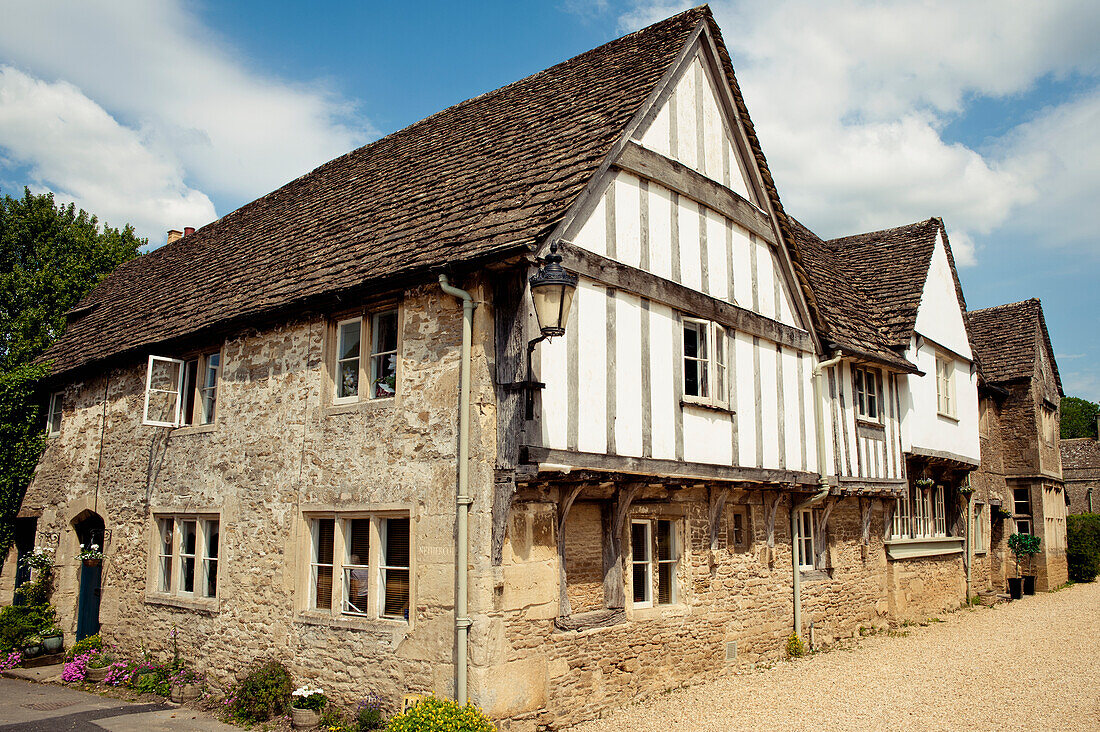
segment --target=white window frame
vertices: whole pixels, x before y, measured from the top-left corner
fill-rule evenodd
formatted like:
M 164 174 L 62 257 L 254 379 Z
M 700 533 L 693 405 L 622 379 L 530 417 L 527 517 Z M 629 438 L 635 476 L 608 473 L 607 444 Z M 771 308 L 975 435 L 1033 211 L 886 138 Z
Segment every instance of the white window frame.
M 386 510 L 375 511 L 345 511 L 333 513 L 307 513 L 304 518 L 309 522 L 308 543 L 309 569 L 307 580 L 305 611 L 337 618 L 355 618 L 374 621 L 380 620 L 412 625 L 415 604 L 415 522 L 410 510 Z M 409 565 L 386 564 L 385 522 L 394 519 L 408 520 L 409 526 Z M 408 617 L 385 614 L 386 571 L 403 570 L 408 571 Z M 360 557 L 358 564 L 351 564 L 351 530 L 353 520 L 369 521 L 368 554 L 366 558 Z M 331 564 L 318 561 L 317 528 L 321 521 L 333 521 L 333 560 Z M 349 571 L 364 571 L 368 582 L 367 607 L 363 608 L 351 604 Z M 332 567 L 332 593 L 330 607 L 317 607 L 317 571 L 319 567 Z
M 205 354 L 200 359 L 200 365 L 199 372 L 203 378 L 196 383 L 196 412 L 199 417 L 198 424 L 203 425 L 213 424 L 216 418 L 218 401 L 217 396 L 220 387 L 221 365 L 221 355 L 220 350 Z M 213 405 L 208 408 L 207 401 L 208 396 L 212 397 Z M 212 375 L 213 385 L 209 384 Z
M 931 520 L 930 511 L 931 507 L 926 489 L 919 487 L 914 487 L 913 503 L 912 524 L 911 534 L 915 538 L 928 538 L 931 534 Z
M 813 514 L 811 509 L 799 509 L 796 523 L 798 531 L 797 532 L 796 543 L 798 554 L 798 564 L 800 571 L 811 571 L 815 569 L 816 549 L 814 530 Z
M 652 520 L 653 545 L 655 550 L 653 555 L 658 589 L 658 594 L 653 597 L 653 603 L 658 606 L 675 605 L 679 600 L 679 592 L 677 576 L 680 558 L 679 526 L 676 520 L 665 518 L 657 518 Z M 660 529 L 661 523 L 667 523 L 669 530 L 668 534 L 670 545 L 670 558 L 661 560 L 659 551 Z M 669 597 L 668 602 L 661 602 L 659 594 L 660 578 L 662 567 L 666 567 L 669 574 Z
M 400 328 L 401 324 L 400 309 L 396 307 L 381 309 L 370 313 L 370 333 L 369 364 L 368 399 L 375 400 L 391 399 L 395 398 L 397 390 L 396 378 L 397 374 L 397 369 L 396 365 L 400 349 Z M 393 356 L 395 360 L 395 381 L 392 394 L 381 396 L 376 394 L 376 383 L 381 380 L 377 375 L 380 371 L 380 365 L 386 356 Z M 381 331 L 379 324 L 380 318 L 391 314 L 395 317 L 395 333 L 396 341 L 392 350 L 383 351 L 377 350 L 379 346 L 378 335 Z
M 47 424 L 47 437 L 52 438 L 60 436 L 63 411 L 64 395 L 63 391 L 51 393 L 48 405 Z
M 221 519 L 218 513 L 192 513 L 180 514 L 156 511 L 154 515 L 156 534 L 156 545 L 154 549 L 155 562 L 152 592 L 157 595 L 199 600 L 215 600 L 220 596 L 221 584 L 216 580 L 215 594 L 211 595 L 207 593 L 209 574 L 212 569 L 216 574 L 221 554 Z M 184 554 L 182 524 L 195 522 L 196 541 L 194 554 Z M 186 591 L 182 589 L 184 559 L 194 558 L 194 591 Z M 216 556 L 211 554 L 210 535 L 215 526 L 218 533 Z M 165 577 L 165 567 L 169 568 L 169 577 Z M 165 535 L 169 531 L 169 541 L 165 543 Z
M 180 359 L 160 356 L 150 355 L 148 359 L 144 402 L 143 425 L 174 428 L 180 426 L 183 402 L 183 387 L 186 368 L 186 362 Z M 176 395 L 173 420 L 169 421 L 154 420 L 149 418 L 150 398 L 152 393 Z M 178 376 L 175 390 L 161 389 L 153 389 L 152 384 L 152 375 L 155 364 L 172 364 L 178 368 Z
M 910 504 L 910 497 L 907 492 L 905 495 L 896 499 L 896 504 L 893 519 L 893 534 L 894 538 L 909 538 L 911 533 Z
M 879 423 L 883 422 L 883 409 L 879 399 L 881 383 L 881 370 L 865 367 L 853 367 L 853 395 L 858 419 Z M 873 404 L 874 414 L 870 413 Z
M 362 315 L 337 321 L 334 344 L 335 348 L 333 360 L 333 404 L 340 404 L 354 403 L 360 400 L 366 380 L 364 376 L 364 361 L 363 347 L 365 339 L 366 324 Z M 353 323 L 359 325 L 359 346 L 358 355 L 354 357 L 344 358 L 339 357 L 342 351 L 344 327 Z M 355 394 L 340 396 L 342 365 L 353 360 L 356 361 L 357 381 Z
M 947 535 L 945 494 L 945 490 L 944 486 L 937 484 L 930 489 L 930 503 L 932 510 L 933 523 L 932 530 L 932 535 L 938 537 L 943 537 Z
M 977 552 L 983 552 L 987 551 L 985 538 L 987 533 L 984 522 L 985 518 L 985 504 L 981 502 L 975 502 L 974 507 L 973 519 L 974 529 L 974 550 Z
M 714 322 L 683 315 L 680 332 L 681 349 L 685 332 L 690 329 L 701 334 L 704 339 L 704 353 L 694 357 L 682 352 L 682 378 L 681 383 L 682 397 L 685 402 L 727 408 L 729 403 L 728 351 L 729 347 L 726 328 Z M 706 378 L 699 380 L 700 391 L 705 390 L 705 394 L 693 395 L 687 393 L 687 361 L 696 361 L 706 372 Z
M 361 315 L 336 321 L 333 342 L 331 375 L 332 383 L 332 405 L 352 404 L 364 401 L 383 401 L 396 399 L 399 381 L 398 374 L 400 361 L 402 312 L 399 303 L 373 309 Z M 395 376 L 394 391 L 392 395 L 376 396 L 375 384 L 380 360 L 388 356 L 395 356 Z M 377 335 L 380 331 L 378 324 L 380 318 L 390 314 L 394 315 L 397 340 L 395 350 L 378 351 Z M 358 360 L 357 369 L 358 378 L 356 394 L 339 397 L 341 366 L 344 362 Z M 340 359 L 344 325 L 357 322 L 359 329 L 359 356 L 350 358 Z
M 631 551 L 631 600 L 633 608 L 648 608 L 653 607 L 653 524 L 651 520 L 645 519 L 633 519 L 631 523 L 630 545 Z M 645 530 L 645 538 L 644 545 L 645 553 L 643 557 L 638 557 L 633 537 L 633 526 L 643 526 Z M 636 590 L 635 575 L 635 569 L 641 567 L 645 576 L 644 596 L 642 600 L 635 599 Z
M 949 357 L 937 352 L 936 360 L 937 406 L 939 414 L 951 418 L 957 418 L 957 409 L 954 372 L 954 361 Z

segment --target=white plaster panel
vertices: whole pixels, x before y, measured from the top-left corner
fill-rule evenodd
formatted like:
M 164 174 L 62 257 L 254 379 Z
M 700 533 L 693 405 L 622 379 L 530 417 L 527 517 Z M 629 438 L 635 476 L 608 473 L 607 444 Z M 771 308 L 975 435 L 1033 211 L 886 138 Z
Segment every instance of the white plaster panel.
M 957 414 L 955 419 L 938 413 L 938 397 L 936 381 L 936 348 L 926 341 L 919 350 L 913 341 L 905 356 L 925 374 L 921 375 L 909 374 L 904 379 L 906 386 L 904 392 L 902 434 L 904 449 L 908 451 L 917 448 L 954 453 L 978 461 L 979 457 L 977 376 L 972 374 L 969 362 L 954 359 L 954 378 Z
M 628 293 L 619 292 L 616 296 L 615 321 L 616 357 L 616 409 L 615 436 L 617 453 L 623 455 L 642 456 L 642 419 L 640 394 L 641 388 L 641 321 L 640 298 Z
M 814 359 L 812 355 L 801 351 L 799 357 L 802 361 L 802 367 L 804 390 L 804 400 L 802 417 L 807 426 L 806 437 L 807 470 L 818 472 L 817 451 L 816 413 L 815 411 L 812 370 L 814 366 Z M 822 415 L 826 435 L 825 446 L 829 445 L 828 437 L 831 433 L 831 418 L 828 411 L 824 411 Z M 827 451 L 827 458 L 826 465 L 831 465 L 831 451 Z
M 701 264 L 699 242 L 699 207 L 697 203 L 681 196 L 678 204 L 679 226 L 679 242 L 681 281 L 685 286 L 702 291 L 701 272 Z
M 678 145 L 674 157 L 689 167 L 696 168 L 698 163 L 696 148 L 697 144 L 696 133 L 696 100 L 695 67 L 700 63 L 697 57 L 687 68 L 677 84 L 676 88 L 677 100 L 676 119 L 672 122 L 676 124 Z
M 726 225 L 724 217 L 708 209 L 706 213 L 707 227 L 709 282 L 709 294 L 718 299 L 726 300 L 728 296 L 728 286 Z
M 915 325 L 916 332 L 931 339 L 962 356 L 972 359 L 964 322 L 942 236 L 938 234 L 922 294 Z
M 672 271 L 671 219 L 672 203 L 671 192 L 661 186 L 651 183 L 649 187 L 649 240 L 650 272 L 666 279 L 671 279 Z
M 752 300 L 751 258 L 754 246 L 746 230 L 731 222 L 733 251 L 734 283 L 734 293 L 737 304 L 745 308 L 751 308 Z
M 686 461 L 728 465 L 731 464 L 731 427 L 728 416 L 720 413 L 688 406 L 683 409 L 684 431 L 684 457 Z
M 713 81 L 709 71 L 705 71 L 703 78 L 704 82 L 699 91 L 703 99 L 704 148 L 705 152 L 704 160 L 705 168 L 702 172 L 713 180 L 724 182 L 723 167 L 723 155 L 722 148 L 727 142 L 722 118 L 723 114 L 714 95 Z
M 540 380 L 547 385 L 540 391 L 541 409 L 540 420 L 543 445 L 555 449 L 567 449 L 567 432 L 569 415 L 567 346 L 565 336 L 540 343 L 537 347 L 539 350 L 540 366 L 537 372 Z M 578 307 L 571 308 L 567 329 L 577 328 L 579 322 Z
M 573 238 L 574 244 L 597 254 L 606 255 L 606 208 L 604 194 L 600 193 L 598 203 L 581 226 L 578 232 Z
M 782 376 L 784 387 L 784 412 L 785 442 L 784 447 L 787 468 L 803 470 L 804 466 L 801 455 L 801 416 L 798 404 L 798 357 L 795 352 L 785 348 L 782 355 Z
M 580 308 L 579 335 L 579 402 L 581 410 L 578 428 L 578 449 L 584 452 L 605 453 L 607 446 L 606 419 L 606 288 L 582 278 L 579 283 L 575 298 L 574 308 Z
M 753 342 L 751 336 L 738 332 L 735 337 L 737 370 L 736 377 L 736 384 L 738 400 L 738 430 L 739 454 L 742 466 L 756 466 L 756 417 L 753 360 Z
M 756 246 L 759 305 L 758 312 L 766 317 L 775 318 L 774 278 L 773 259 L 769 245 L 757 237 Z
M 775 344 L 761 339 L 757 347 L 760 349 L 761 411 L 760 417 L 763 425 L 763 468 L 779 468 L 777 375 Z
M 615 196 L 616 260 L 635 267 L 640 266 L 640 182 L 638 178 L 625 172 L 619 172 L 615 179 Z
M 639 140 L 640 144 L 647 148 L 664 155 L 669 156 L 669 109 L 666 101 L 659 109 L 649 126 L 644 132 Z
M 675 413 L 680 407 L 676 398 L 673 380 L 673 356 L 676 319 L 672 309 L 656 303 L 651 303 L 650 321 L 651 325 L 650 336 L 651 369 L 652 441 L 653 458 L 675 459 Z

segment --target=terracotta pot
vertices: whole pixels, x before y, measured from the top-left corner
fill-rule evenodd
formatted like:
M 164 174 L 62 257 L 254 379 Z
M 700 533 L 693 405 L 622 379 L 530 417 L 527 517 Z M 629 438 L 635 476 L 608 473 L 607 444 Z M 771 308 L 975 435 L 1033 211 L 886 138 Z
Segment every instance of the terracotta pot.
M 53 654 L 60 652 L 63 646 L 63 638 L 60 634 L 56 636 L 50 636 L 43 638 L 43 643 L 46 653 Z
M 1035 595 L 1035 584 L 1036 578 L 1035 576 L 1025 575 L 1023 578 L 1023 593 L 1026 595 Z
M 295 729 L 308 729 L 318 726 L 320 719 L 320 711 L 309 709 L 291 708 L 292 724 Z
M 182 685 L 172 685 L 170 697 L 172 702 L 181 704 L 198 698 L 201 694 L 201 690 L 199 686 L 195 684 L 186 684 Z
M 109 671 L 109 665 L 108 667 L 96 668 L 87 668 L 85 674 L 85 681 L 92 683 L 100 683 L 104 681 Z

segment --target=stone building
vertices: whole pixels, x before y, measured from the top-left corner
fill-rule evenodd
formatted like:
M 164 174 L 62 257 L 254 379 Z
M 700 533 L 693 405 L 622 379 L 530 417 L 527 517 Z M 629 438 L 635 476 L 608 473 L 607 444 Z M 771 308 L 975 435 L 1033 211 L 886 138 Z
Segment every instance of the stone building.
M 1067 512 L 1071 514 L 1100 512 L 1100 441 L 1091 438 L 1060 439 L 1060 452 L 1068 507 Z M 1096 425 L 1100 430 L 1100 416 Z
M 1015 560 L 1006 543 L 1011 533 L 1031 533 L 1042 538 L 1040 554 L 1034 558 L 1037 589 L 1054 589 L 1068 580 L 1066 557 L 1066 502 L 1060 453 L 1059 406 L 1063 392 L 1040 301 L 1030 300 L 968 312 L 968 319 L 982 371 L 980 398 L 981 467 L 973 476 L 975 530 L 973 580 L 977 589 L 1004 590 L 1007 578 L 1015 575 Z
M 226 685 L 258 658 L 276 656 L 295 674 L 349 701 L 370 690 L 394 706 L 409 692 L 467 695 L 512 729 L 561 728 L 641 696 L 780 657 L 792 631 L 820 644 L 895 620 L 924 617 L 965 603 L 965 479 L 979 461 L 977 375 L 946 229 L 940 219 L 824 242 L 784 212 L 716 23 L 702 6 L 438 114 L 318 168 L 261 199 L 120 268 L 71 312 L 64 334 L 49 352 L 49 442 L 20 512 L 27 536 L 58 549 L 56 604 L 70 633 L 100 632 L 124 648 L 164 649 L 172 629 L 215 684 Z M 555 255 L 577 279 L 575 293 L 552 312 L 537 309 L 530 278 L 553 271 Z M 81 563 L 80 546 L 96 543 L 106 555 L 102 562 Z M 16 581 L 9 560 L 0 581 L 5 599 Z

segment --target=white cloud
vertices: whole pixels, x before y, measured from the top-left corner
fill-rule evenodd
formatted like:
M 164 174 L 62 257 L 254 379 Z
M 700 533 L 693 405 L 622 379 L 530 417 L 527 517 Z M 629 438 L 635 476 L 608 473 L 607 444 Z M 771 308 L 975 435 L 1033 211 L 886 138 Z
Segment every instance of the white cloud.
M 150 155 L 165 162 L 174 179 L 160 183 L 162 189 L 185 183 L 213 198 L 248 201 L 359 145 L 377 134 L 349 103 L 322 83 L 301 84 L 271 77 L 256 71 L 177 0 L 90 0 L 78 3 L 44 0 L 31 3 L 0 0 L 0 60 L 48 83 L 64 82 L 107 112 L 119 127 L 130 131 Z M 151 231 L 159 238 L 165 229 L 199 222 L 173 218 L 177 212 L 148 210 L 131 215 L 160 221 Z M 117 186 L 121 180 L 103 178 L 103 187 Z
M 1003 146 L 985 154 L 944 140 L 941 131 L 976 95 L 997 98 L 1027 92 L 1043 79 L 1100 75 L 1095 39 L 1100 31 L 1100 3 L 1089 0 L 1038 3 L 1028 2 L 931 0 L 915 4 L 859 1 L 780 0 L 767 4 L 719 0 L 711 4 L 730 51 L 756 128 L 788 210 L 827 237 L 895 225 L 938 215 L 945 217 L 959 263 L 975 263 L 973 237 L 993 231 L 1020 212 L 1039 211 L 1052 186 L 1066 193 L 1067 231 L 1088 226 L 1078 202 L 1096 189 L 1100 144 L 1088 131 L 1097 129 L 1094 106 L 1100 105 L 1100 93 L 1074 108 L 1059 108 L 1017 131 Z M 624 30 L 632 30 L 688 7 L 689 3 L 638 2 L 620 19 Z M 1051 140 L 1067 127 L 1075 134 Z
M 116 227 L 131 222 L 140 233 L 158 232 L 166 221 L 207 222 L 215 217 L 214 205 L 206 195 L 182 184 L 183 172 L 177 162 L 150 149 L 137 132 L 120 125 L 98 105 L 67 82 L 45 83 L 10 67 L 0 66 L 0 145 L 8 150 L 9 164 L 29 166 L 31 178 L 53 191 L 61 201 L 71 200 Z M 20 191 L 6 191 L 18 197 Z

